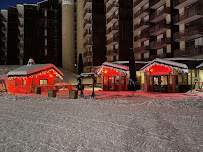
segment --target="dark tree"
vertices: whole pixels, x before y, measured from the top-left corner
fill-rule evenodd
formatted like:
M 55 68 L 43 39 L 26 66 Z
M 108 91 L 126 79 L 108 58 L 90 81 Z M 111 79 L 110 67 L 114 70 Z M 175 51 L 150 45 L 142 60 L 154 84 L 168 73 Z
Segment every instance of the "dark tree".
M 79 76 L 82 72 L 83 74 L 83 63 L 82 54 L 80 52 L 79 56 L 78 67 L 78 74 Z

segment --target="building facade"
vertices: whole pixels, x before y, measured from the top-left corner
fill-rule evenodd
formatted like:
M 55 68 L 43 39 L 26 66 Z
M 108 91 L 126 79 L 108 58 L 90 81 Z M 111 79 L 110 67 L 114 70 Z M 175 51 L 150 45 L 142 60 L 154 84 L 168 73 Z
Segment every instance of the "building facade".
M 202 20 L 202 1 L 194 0 L 189 1 L 187 0 L 155 0 L 151 1 L 147 0 L 134 0 L 134 6 L 133 10 L 134 14 L 134 47 L 136 60 L 145 60 L 150 61 L 156 58 L 187 57 L 198 58 L 202 58 L 202 45 L 203 41 L 202 36 Z
M 1 24 L 2 28 L 1 37 L 1 42 L 3 42 L 3 46 L 1 48 L 2 55 L 1 59 L 3 60 L 2 64 L 12 65 L 19 64 L 25 64 L 29 58 L 33 58 L 36 62 L 41 63 L 52 63 L 60 67 L 62 62 L 61 55 L 61 48 L 62 50 L 61 37 L 62 34 L 61 29 L 61 6 L 57 0 L 49 0 L 47 1 L 43 1 L 36 4 L 18 4 L 17 7 L 8 7 L 8 10 L 1 10 L 1 20 L 3 24 Z

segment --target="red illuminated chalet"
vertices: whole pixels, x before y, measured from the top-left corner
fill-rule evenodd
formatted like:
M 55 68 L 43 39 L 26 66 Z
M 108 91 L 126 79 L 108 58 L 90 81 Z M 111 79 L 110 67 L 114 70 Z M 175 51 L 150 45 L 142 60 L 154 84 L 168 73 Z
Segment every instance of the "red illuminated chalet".
M 28 64 L 11 71 L 7 74 L 6 83 L 8 92 L 13 93 L 34 93 L 36 87 L 41 87 L 41 91 L 44 92 L 48 89 L 52 89 L 56 87 L 55 86 L 56 79 L 63 79 L 63 74 L 57 67 L 52 64 L 35 64 L 32 58 L 28 62 Z

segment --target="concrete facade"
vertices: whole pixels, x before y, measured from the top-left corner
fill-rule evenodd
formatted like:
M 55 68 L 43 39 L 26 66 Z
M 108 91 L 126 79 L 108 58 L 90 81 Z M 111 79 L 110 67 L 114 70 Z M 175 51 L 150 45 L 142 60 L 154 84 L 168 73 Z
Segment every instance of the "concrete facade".
M 75 32 L 74 9 L 74 2 L 70 0 L 63 0 L 62 3 L 62 67 L 72 72 L 76 72 L 76 68 L 74 67 L 75 61 Z

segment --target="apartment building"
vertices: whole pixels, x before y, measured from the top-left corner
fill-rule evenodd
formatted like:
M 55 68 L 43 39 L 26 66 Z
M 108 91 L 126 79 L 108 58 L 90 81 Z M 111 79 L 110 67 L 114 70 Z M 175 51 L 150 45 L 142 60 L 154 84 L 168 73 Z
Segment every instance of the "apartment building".
M 50 0 L 46 1 L 43 1 L 36 4 L 18 4 L 17 7 L 8 7 L 8 10 L 1 10 L 1 18 L 3 25 L 1 36 L 2 41 L 4 42 L 1 48 L 1 52 L 5 52 L 4 53 L 1 58 L 4 60 L 4 64 L 27 64 L 28 59 L 32 58 L 38 63 L 52 63 L 57 66 L 61 66 L 61 34 L 62 36 L 61 27 L 61 6 L 57 0 Z
M 202 58 L 203 56 L 203 1 L 201 0 L 174 0 L 173 5 L 174 9 L 178 9 L 178 14 L 174 16 L 174 24 L 178 26 L 180 30 L 173 35 L 174 41 L 179 43 L 179 49 L 175 50 L 174 51 L 174 57 L 183 57 Z
M 179 57 L 202 58 L 202 49 L 203 42 L 202 35 L 203 34 L 202 27 L 203 21 L 202 16 L 202 12 L 203 2 L 200 0 L 155 0 L 151 1 L 147 0 L 134 0 L 134 10 L 133 8 L 134 16 L 134 46 L 136 55 L 135 56 L 137 60 L 152 60 L 158 57 L 159 58 Z
M 1 10 L 0 17 L 1 21 L 0 19 L 0 30 L 1 28 L 0 35 L 0 56 L 1 54 L 0 59 L 0 64 L 6 64 L 7 54 L 7 46 L 8 30 L 8 11 L 6 10 Z
M 78 53 L 76 54 L 82 53 L 83 55 L 84 68 L 84 72 L 93 72 L 95 69 L 95 67 L 99 66 L 104 62 L 106 61 L 106 36 L 105 38 L 106 31 L 105 27 L 106 23 L 105 10 L 105 5 L 104 0 L 93 1 L 91 0 L 80 0 L 82 1 L 77 1 L 77 43 Z
M 129 60 L 130 50 L 133 46 L 132 41 L 133 43 L 133 34 L 132 29 L 133 31 L 132 12 L 132 0 L 106 0 L 106 4 L 105 2 L 106 8 L 106 34 L 107 44 L 106 46 L 107 50 L 107 54 L 106 54 L 108 62 L 112 62 L 125 60 Z
M 173 51 L 171 50 L 178 49 L 178 42 L 174 42 L 173 37 L 173 33 L 178 32 L 178 26 L 173 24 L 173 19 L 174 15 L 178 14 L 178 11 L 173 8 L 173 1 L 171 0 L 155 0 L 151 1 L 147 0 L 138 0 L 134 1 L 134 10 L 133 8 L 134 14 L 134 47 L 136 55 L 135 54 L 136 60 L 152 60 L 158 57 L 159 58 L 173 57 Z

